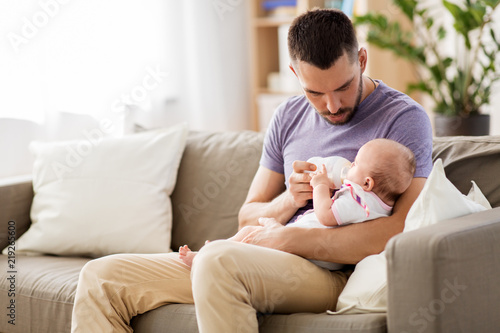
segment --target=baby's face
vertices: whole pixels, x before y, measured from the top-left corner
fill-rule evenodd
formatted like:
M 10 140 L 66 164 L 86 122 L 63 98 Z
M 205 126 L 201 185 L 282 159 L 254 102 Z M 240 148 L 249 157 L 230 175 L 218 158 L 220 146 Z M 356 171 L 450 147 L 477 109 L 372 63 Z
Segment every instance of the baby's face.
M 363 146 L 358 152 L 354 162 L 352 164 L 351 168 L 347 174 L 346 179 L 357 184 L 362 186 L 366 183 L 366 178 L 371 176 L 371 170 L 373 170 L 374 163 L 376 163 L 377 157 L 374 153 L 375 150 Z

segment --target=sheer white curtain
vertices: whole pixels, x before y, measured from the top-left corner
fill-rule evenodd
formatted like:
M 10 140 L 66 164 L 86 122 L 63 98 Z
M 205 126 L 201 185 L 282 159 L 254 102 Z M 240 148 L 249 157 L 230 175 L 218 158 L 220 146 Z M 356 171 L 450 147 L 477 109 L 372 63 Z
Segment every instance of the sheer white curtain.
M 114 129 L 113 135 L 120 135 L 127 131 L 131 121 L 146 127 L 168 126 L 186 120 L 194 130 L 237 130 L 250 128 L 248 73 L 247 3 L 243 1 L 167 0 L 109 0 L 104 2 L 95 0 L 80 1 L 54 0 L 17 0 L 0 3 L 0 34 L 6 38 L 0 39 L 0 90 L 3 94 L 0 109 L 0 128 L 10 128 L 0 132 L 0 155 L 8 166 L 0 166 L 0 178 L 29 172 L 27 143 L 33 139 L 51 140 L 83 138 L 85 129 L 98 128 L 101 120 L 112 121 Z M 223 8 L 217 7 L 218 2 L 226 4 Z
M 217 130 L 232 129 L 244 129 L 252 127 L 250 123 L 249 71 L 249 44 L 247 16 L 248 1 L 213 1 L 183 0 L 183 19 L 187 76 L 186 92 L 193 125 L 197 127 L 206 127 Z

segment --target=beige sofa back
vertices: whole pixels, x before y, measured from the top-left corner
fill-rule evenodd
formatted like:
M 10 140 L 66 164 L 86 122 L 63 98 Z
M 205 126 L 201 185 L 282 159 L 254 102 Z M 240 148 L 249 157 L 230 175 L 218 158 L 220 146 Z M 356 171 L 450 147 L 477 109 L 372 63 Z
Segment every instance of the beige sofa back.
M 485 196 L 486 196 L 493 208 L 500 206 L 500 136 L 484 136 L 480 137 L 444 137 L 434 138 L 433 145 L 433 161 L 440 157 L 443 161 L 447 178 L 463 193 L 467 194 L 471 187 L 471 180 L 475 181 Z
M 199 132 L 190 132 L 179 169 L 176 186 L 172 195 L 173 218 L 172 243 L 171 248 L 176 251 L 180 245 L 188 244 L 192 250 L 197 250 L 203 246 L 206 240 L 224 239 L 233 235 L 238 230 L 238 212 L 246 197 L 251 182 L 258 168 L 263 142 L 263 134 L 250 131 L 240 132 L 219 132 L 215 133 Z

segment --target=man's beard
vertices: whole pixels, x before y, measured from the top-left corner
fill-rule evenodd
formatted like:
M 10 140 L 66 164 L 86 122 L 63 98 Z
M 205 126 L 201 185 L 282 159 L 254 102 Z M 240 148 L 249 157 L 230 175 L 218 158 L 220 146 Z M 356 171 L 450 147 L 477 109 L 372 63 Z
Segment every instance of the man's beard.
M 316 109 L 319 115 L 323 117 L 327 122 L 333 125 L 343 125 L 349 122 L 354 116 L 358 109 L 361 99 L 363 92 L 363 88 L 362 73 L 360 76 L 360 83 L 358 87 L 358 94 L 355 103 L 353 107 L 341 108 L 334 114 L 327 110 L 321 112 Z M 333 115 L 338 116 L 345 115 L 347 116 L 340 121 L 333 121 L 327 117 Z

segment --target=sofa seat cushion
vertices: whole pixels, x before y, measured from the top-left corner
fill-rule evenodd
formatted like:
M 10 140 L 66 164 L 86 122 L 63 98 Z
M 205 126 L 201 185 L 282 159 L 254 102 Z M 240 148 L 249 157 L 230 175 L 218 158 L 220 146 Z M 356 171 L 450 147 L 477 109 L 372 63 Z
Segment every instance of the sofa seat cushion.
M 166 332 L 191 333 L 198 332 L 194 305 L 190 304 L 173 304 L 169 305 L 166 305 L 133 318 L 131 324 L 134 330 L 134 333 L 159 333 Z
M 259 315 L 259 332 L 272 333 L 307 333 L 312 332 L 319 333 L 323 332 L 334 333 L 350 333 L 354 332 L 359 333 L 378 333 L 387 332 L 386 321 L 386 314 L 381 313 L 371 314 L 343 315 L 332 316 L 327 314 L 297 313 L 298 314 L 280 315 Z M 164 306 L 136 317 L 132 321 L 132 325 L 135 333 L 198 333 L 194 305 L 182 304 L 173 304 Z
M 14 299 L 15 309 L 15 325 L 9 324 L 7 320 L 0 320 L 0 332 L 50 332 L 54 333 L 70 331 L 71 317 L 74 298 L 80 270 L 90 259 L 67 257 L 43 256 L 30 257 L 17 255 L 15 263 L 15 273 L 11 273 L 6 269 L 1 270 L 0 285 L 0 298 L 9 302 Z M 8 264 L 6 255 L 0 255 L 0 266 L 6 268 Z M 15 279 L 6 280 L 14 274 Z M 14 291 L 15 295 L 8 295 Z
M 325 313 L 320 314 L 304 313 L 298 313 L 286 315 L 265 315 L 260 323 L 259 333 L 307 333 L 311 332 L 320 333 L 376 333 L 387 332 L 386 317 L 386 313 L 354 314 L 332 316 Z

